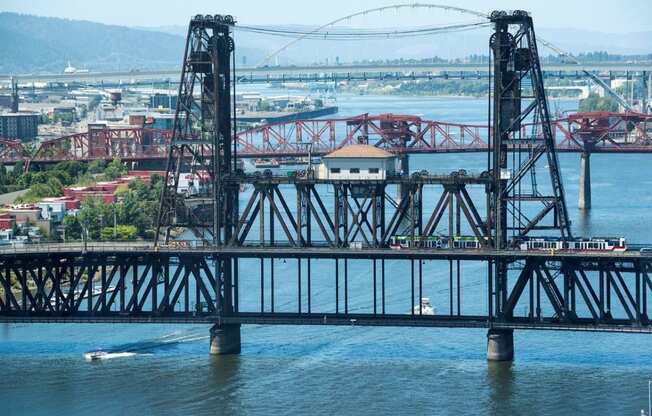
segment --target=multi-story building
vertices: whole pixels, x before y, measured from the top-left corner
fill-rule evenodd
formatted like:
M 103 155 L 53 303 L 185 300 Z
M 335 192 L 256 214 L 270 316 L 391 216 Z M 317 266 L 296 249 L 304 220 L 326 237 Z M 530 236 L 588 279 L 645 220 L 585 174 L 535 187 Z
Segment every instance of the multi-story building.
M 38 128 L 39 114 L 28 112 L 20 112 L 18 113 L 10 113 L 0 114 L 0 137 L 7 139 L 17 139 L 21 140 L 32 139 L 36 137 L 38 133 Z
M 177 95 L 170 95 L 157 93 L 150 96 L 149 101 L 149 107 L 153 109 L 162 108 L 175 109 L 177 105 Z

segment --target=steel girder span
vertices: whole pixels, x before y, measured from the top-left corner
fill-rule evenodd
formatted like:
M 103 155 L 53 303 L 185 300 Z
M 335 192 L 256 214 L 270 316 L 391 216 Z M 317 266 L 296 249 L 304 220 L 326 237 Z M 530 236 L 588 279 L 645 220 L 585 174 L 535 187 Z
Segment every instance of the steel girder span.
M 629 332 L 652 332 L 648 311 L 650 305 L 652 257 L 629 253 L 556 254 L 511 251 L 479 250 L 371 249 L 367 250 L 272 247 L 236 247 L 220 249 L 146 248 L 138 245 L 128 250 L 112 250 L 110 246 L 85 251 L 79 246 L 55 253 L 32 250 L 0 254 L 0 322 L 78 322 L 256 324 L 476 327 L 481 328 Z M 499 260 L 509 264 L 508 284 L 497 290 L 491 264 Z M 429 297 L 436 310 L 431 316 L 418 307 L 421 297 Z M 220 264 L 230 264 L 233 270 L 233 281 L 220 280 Z

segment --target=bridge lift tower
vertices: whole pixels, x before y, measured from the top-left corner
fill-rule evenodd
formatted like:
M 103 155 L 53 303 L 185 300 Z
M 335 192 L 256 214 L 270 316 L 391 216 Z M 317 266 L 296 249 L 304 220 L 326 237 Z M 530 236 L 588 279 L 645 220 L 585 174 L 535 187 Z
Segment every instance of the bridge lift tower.
M 495 11 L 489 16 L 494 25 L 494 32 L 489 40 L 493 55 L 493 94 L 492 98 L 493 120 L 492 138 L 493 142 L 493 153 L 488 160 L 489 168 L 493 175 L 493 188 L 491 192 L 490 220 L 495 249 L 508 249 L 527 236 L 541 232 L 559 232 L 562 238 L 571 236 L 571 232 L 558 160 L 555 147 L 532 19 L 526 11 L 518 10 L 511 12 Z M 508 302 L 508 275 L 507 262 L 496 260 L 488 273 L 495 272 L 494 285 L 496 305 L 489 305 L 490 310 L 495 307 L 494 317 L 501 317 Z M 489 356 L 493 350 L 498 360 L 513 355 L 512 330 L 490 330 L 488 335 L 489 341 Z M 538 183 L 536 175 L 543 173 L 549 176 L 550 182 Z
M 236 156 L 235 132 L 231 121 L 235 116 L 235 109 L 230 97 L 234 42 L 230 32 L 235 22 L 231 15 L 197 15 L 191 19 L 188 29 L 172 138 L 168 156 L 165 185 L 162 193 L 156 237 L 157 245 L 161 240 L 168 243 L 172 231 L 179 233 L 192 233 L 199 245 L 218 246 L 231 238 L 238 209 L 238 186 L 225 183 L 223 178 L 235 172 Z M 233 261 L 214 258 L 215 274 L 218 287 L 216 303 L 219 317 L 233 310 L 233 302 L 231 298 L 233 279 Z M 240 352 L 239 325 L 222 325 L 218 323 L 212 330 L 211 351 L 219 353 Z M 181 175 L 187 175 L 192 183 L 191 191 L 182 196 L 178 191 Z
M 494 68 L 492 104 L 493 118 L 493 152 L 488 152 L 488 169 L 493 179 L 489 189 L 487 228 L 491 233 L 492 246 L 498 250 L 509 249 L 532 234 L 558 232 L 563 239 L 571 234 L 560 171 L 555 148 L 532 20 L 527 12 L 517 10 L 512 12 L 496 11 L 489 16 L 495 28 L 489 43 L 494 57 Z M 168 159 L 165 185 L 161 200 L 157 239 L 168 242 L 172 231 L 193 233 L 199 244 L 216 247 L 229 244 L 232 240 L 238 219 L 238 182 L 230 180 L 236 170 L 236 146 L 232 122 L 235 113 L 230 96 L 234 43 L 230 33 L 234 22 L 231 16 L 197 16 L 191 20 L 188 31 L 172 141 Z M 491 328 L 491 322 L 503 320 L 518 300 L 518 296 L 509 296 L 508 260 L 498 256 L 488 262 L 489 288 L 489 315 L 488 354 L 490 359 L 510 359 L 513 354 L 513 330 Z M 240 348 L 239 324 L 221 324 L 220 318 L 228 316 L 234 309 L 232 289 L 238 262 L 230 257 L 214 257 L 218 323 L 213 329 L 211 349 L 219 353 L 238 352 Z M 192 192 L 182 196 L 178 191 L 180 174 L 189 175 L 197 183 Z M 526 285 L 527 279 L 519 279 L 518 284 Z M 540 182 L 537 175 L 549 177 Z

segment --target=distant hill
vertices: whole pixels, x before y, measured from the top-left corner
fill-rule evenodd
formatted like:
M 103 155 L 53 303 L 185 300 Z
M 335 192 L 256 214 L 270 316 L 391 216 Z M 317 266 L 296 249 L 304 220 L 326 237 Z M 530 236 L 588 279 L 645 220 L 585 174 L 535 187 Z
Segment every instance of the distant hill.
M 82 21 L 0 12 L 0 73 L 61 73 L 69 61 L 76 68 L 94 71 L 119 71 L 180 68 L 187 26 L 168 26 L 141 28 L 132 28 Z M 278 63 L 283 65 L 321 63 L 347 62 L 382 59 L 443 57 L 447 59 L 462 58 L 474 54 L 487 55 L 489 28 L 480 30 L 406 39 L 351 40 L 343 42 L 304 40 L 295 44 L 279 55 Z M 613 54 L 647 54 L 652 52 L 652 31 L 635 33 L 615 34 L 569 29 L 536 28 L 539 36 L 573 53 L 596 51 L 606 51 Z M 236 25 L 236 64 L 250 66 L 257 64 L 268 54 L 288 42 L 288 38 L 274 37 L 238 30 Z M 309 26 L 291 25 L 270 27 L 305 31 L 313 29 Z M 542 47 L 541 54 L 551 53 Z
M 142 70 L 146 69 L 171 68 L 180 65 L 184 40 L 181 36 L 160 32 L 132 29 L 126 27 L 106 25 L 92 22 L 34 16 L 3 12 L 0 17 L 0 73 L 17 73 L 62 72 L 68 61 L 76 68 L 98 71 L 125 71 L 137 68 Z

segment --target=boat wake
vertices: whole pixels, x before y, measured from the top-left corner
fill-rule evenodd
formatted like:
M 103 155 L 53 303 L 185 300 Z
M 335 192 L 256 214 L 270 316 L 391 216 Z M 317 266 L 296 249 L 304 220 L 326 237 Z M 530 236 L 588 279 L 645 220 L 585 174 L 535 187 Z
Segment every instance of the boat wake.
M 86 352 L 83 357 L 88 361 L 105 360 L 117 358 L 131 357 L 138 354 L 134 352 L 118 352 L 114 353 L 98 350 L 99 351 Z
M 171 333 L 163 336 L 159 338 L 132 343 L 117 345 L 109 349 L 99 349 L 84 353 L 84 358 L 88 361 L 105 360 L 109 359 L 130 357 L 138 355 L 152 354 L 159 350 L 170 348 L 182 343 L 191 342 L 208 339 L 210 337 L 201 333 Z

